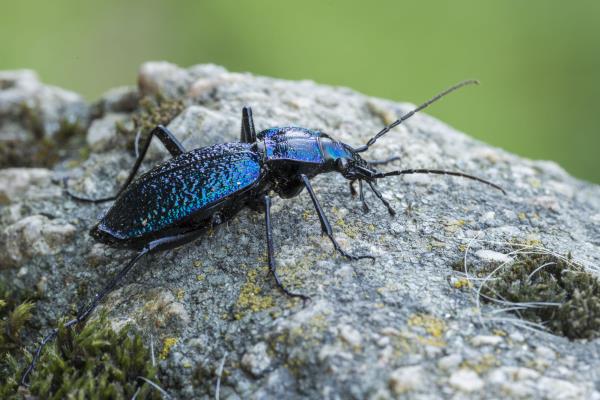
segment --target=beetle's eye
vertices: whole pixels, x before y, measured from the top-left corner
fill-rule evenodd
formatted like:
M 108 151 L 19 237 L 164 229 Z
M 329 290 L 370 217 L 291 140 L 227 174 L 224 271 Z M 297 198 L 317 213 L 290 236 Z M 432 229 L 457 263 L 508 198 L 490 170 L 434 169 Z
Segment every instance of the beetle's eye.
M 338 158 L 336 161 L 336 166 L 339 172 L 340 171 L 344 171 L 347 169 L 348 165 L 348 161 L 344 158 Z

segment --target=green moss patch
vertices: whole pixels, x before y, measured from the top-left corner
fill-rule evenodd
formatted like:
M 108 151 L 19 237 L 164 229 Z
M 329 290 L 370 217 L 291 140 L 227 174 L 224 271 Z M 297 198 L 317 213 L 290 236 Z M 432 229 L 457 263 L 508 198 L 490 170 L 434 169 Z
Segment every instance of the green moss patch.
M 480 288 L 480 294 L 483 301 L 492 302 L 500 301 L 509 308 L 511 304 L 524 306 L 511 312 L 526 320 L 541 324 L 554 334 L 563 335 L 570 339 L 592 339 L 600 336 L 600 280 L 582 267 L 572 261 L 570 256 L 564 257 L 546 252 L 519 252 L 512 263 L 501 268 L 492 265 L 481 276 L 487 276 L 498 268 Z
M 78 398 L 93 399 L 130 399 L 137 391 L 137 398 L 160 398 L 160 394 L 140 377 L 157 383 L 157 369 L 152 365 L 150 351 L 145 347 L 141 336 L 128 326 L 115 333 L 105 315 L 89 322 L 81 329 L 60 328 L 57 340 L 47 345 L 34 371 L 30 376 L 29 388 L 19 387 L 19 378 L 31 359 L 31 353 L 37 345 L 40 333 L 38 328 L 32 324 L 32 316 L 35 312 L 35 294 L 6 290 L 0 287 L 0 398 L 5 399 L 40 398 L 47 399 Z M 37 337 L 34 343 L 26 343 L 22 340 L 27 336 Z

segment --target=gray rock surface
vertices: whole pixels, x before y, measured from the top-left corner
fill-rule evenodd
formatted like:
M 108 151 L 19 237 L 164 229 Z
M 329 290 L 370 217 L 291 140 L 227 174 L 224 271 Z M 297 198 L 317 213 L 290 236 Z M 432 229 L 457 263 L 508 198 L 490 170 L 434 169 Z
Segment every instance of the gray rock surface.
M 451 267 L 465 258 L 473 268 L 510 259 L 508 242 L 536 243 L 563 255 L 569 252 L 596 275 L 600 264 L 600 187 L 573 179 L 553 162 L 526 160 L 477 141 L 422 113 L 388 134 L 369 151 L 369 160 L 400 154 L 403 160 L 385 168 L 442 168 L 473 173 L 506 187 L 508 196 L 472 181 L 438 176 L 418 175 L 382 180 L 378 187 L 399 213 L 393 218 L 372 193 L 366 195 L 372 211 L 364 214 L 359 201 L 350 197 L 346 180 L 335 174 L 316 177 L 313 184 L 342 246 L 352 253 L 372 253 L 377 260 L 348 261 L 335 254 L 328 240 L 320 235 L 319 221 L 306 192 L 291 200 L 275 199 L 273 207 L 274 234 L 279 271 L 288 288 L 313 296 L 306 306 L 279 293 L 266 267 L 263 216 L 245 209 L 232 222 L 188 245 L 146 258 L 104 305 L 116 326 L 132 320 L 155 346 L 160 363 L 163 387 L 177 399 L 214 397 L 219 365 L 224 359 L 219 398 L 322 398 L 326 399 L 369 398 L 544 398 L 553 399 L 600 398 L 600 339 L 573 341 L 533 329 L 501 311 L 498 305 L 479 305 L 463 274 Z M 0 231 L 4 242 L 0 249 L 0 260 L 11 260 L 0 273 L 20 288 L 44 280 L 49 296 L 41 302 L 41 323 L 48 328 L 73 305 L 86 299 L 131 257 L 131 253 L 95 244 L 86 232 L 108 205 L 79 204 L 64 195 L 56 182 L 68 174 L 72 189 L 94 196 L 113 193 L 134 161 L 130 150 L 111 142 L 111 123 L 94 122 L 97 151 L 75 169 L 60 164 L 47 173 L 22 169 L 0 171 Z M 238 139 L 242 105 L 252 105 L 257 129 L 285 125 L 314 127 L 352 145 L 361 145 L 382 127 L 414 106 L 371 98 L 347 89 L 226 72 L 223 68 L 206 64 L 185 69 L 167 63 L 147 63 L 140 69 L 139 94 L 160 94 L 184 99 L 187 108 L 168 125 L 188 148 Z M 125 89 L 107 94 L 102 113 L 128 113 L 126 98 L 135 99 L 137 93 Z M 12 186 L 10 176 L 25 176 L 27 186 Z M 166 155 L 155 145 L 153 160 Z M 54 178 L 38 180 L 40 174 Z
M 47 166 L 66 153 L 63 148 L 71 137 L 87 127 L 90 111 L 87 104 L 79 94 L 56 87 L 42 84 L 34 71 L 25 70 L 0 71 L 0 167 L 15 166 Z

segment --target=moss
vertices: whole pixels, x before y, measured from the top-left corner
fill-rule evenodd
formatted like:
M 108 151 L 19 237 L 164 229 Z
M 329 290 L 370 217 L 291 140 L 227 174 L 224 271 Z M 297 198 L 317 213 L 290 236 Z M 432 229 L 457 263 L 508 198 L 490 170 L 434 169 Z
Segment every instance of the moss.
M 184 110 L 184 104 L 182 100 L 168 98 L 160 93 L 154 96 L 145 96 L 140 101 L 138 111 L 132 116 L 133 124 L 133 129 L 129 130 L 122 124 L 116 124 L 116 130 L 127 138 L 127 145 L 132 148 L 134 144 L 136 135 L 138 131 L 146 135 L 158 125 L 167 125 L 178 115 Z
M 35 305 L 35 301 L 40 296 L 32 290 L 14 290 L 5 282 L 0 282 L 0 352 L 2 352 L 2 358 L 4 358 L 7 352 L 17 351 L 22 345 L 23 341 L 24 329 L 29 325 Z M 0 373 L 2 370 L 2 361 L 0 361 Z
M 92 398 L 96 399 L 109 398 L 119 399 L 132 397 L 139 387 L 138 398 L 159 398 L 158 393 L 137 377 L 141 376 L 156 382 L 156 369 L 151 365 L 149 352 L 143 345 L 142 338 L 129 327 L 125 327 L 118 333 L 113 331 L 105 316 L 90 322 L 80 330 L 61 328 L 56 341 L 47 345 L 34 371 L 30 376 L 30 388 L 18 387 L 18 380 L 31 359 L 31 354 L 25 349 L 33 349 L 38 344 L 37 340 L 25 344 L 24 339 L 31 331 L 40 329 L 33 325 L 32 316 L 35 312 L 36 293 L 28 290 L 5 290 L 6 285 L 0 285 L 0 389 L 0 399 L 41 398 Z
M 0 140 L 0 168 L 13 166 L 28 167 L 48 167 L 52 166 L 69 152 L 73 152 L 74 143 L 70 140 L 75 137 L 82 138 L 86 122 L 80 120 L 70 121 L 66 119 L 60 120 L 58 129 L 53 132 L 47 132 L 42 117 L 42 113 L 37 105 L 26 102 L 21 102 L 18 119 L 23 128 L 30 133 L 23 138 L 12 140 Z
M 588 272 L 583 267 L 572 262 L 570 258 L 540 252 L 532 254 L 519 254 L 513 263 L 497 272 L 481 289 L 482 300 L 497 299 L 514 303 L 541 303 L 536 306 L 514 311 L 521 318 L 541 324 L 553 333 L 566 336 L 570 339 L 595 338 L 600 336 L 600 280 Z M 493 265 L 482 272 L 487 275 L 497 267 Z M 555 303 L 546 306 L 542 303 Z

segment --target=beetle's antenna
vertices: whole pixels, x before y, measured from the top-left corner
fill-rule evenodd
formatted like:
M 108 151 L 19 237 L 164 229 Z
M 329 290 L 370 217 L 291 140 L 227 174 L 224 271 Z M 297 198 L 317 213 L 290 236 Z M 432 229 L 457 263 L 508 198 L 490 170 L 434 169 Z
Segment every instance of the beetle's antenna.
M 374 174 L 372 177 L 375 178 L 382 178 L 390 176 L 394 176 L 406 174 L 434 174 L 456 176 L 465 178 L 477 181 L 488 185 L 496 189 L 500 190 L 503 194 L 507 194 L 505 190 L 498 185 L 491 182 L 475 176 L 460 172 L 442 170 L 432 169 L 408 169 L 406 170 L 401 170 Z
M 479 81 L 475 80 L 467 80 L 459 83 L 445 90 L 419 106 L 402 117 L 384 128 L 368 141 L 366 145 L 354 149 L 354 152 L 359 153 L 366 151 L 371 146 L 381 137 L 392 129 L 411 117 L 416 113 L 426 108 L 433 103 L 450 93 L 464 86 L 472 84 L 479 84 Z

